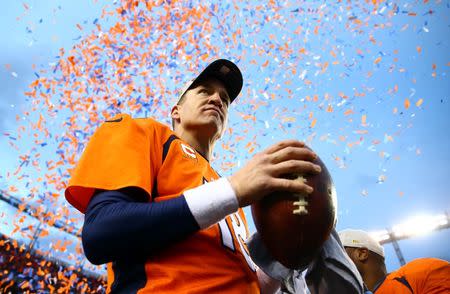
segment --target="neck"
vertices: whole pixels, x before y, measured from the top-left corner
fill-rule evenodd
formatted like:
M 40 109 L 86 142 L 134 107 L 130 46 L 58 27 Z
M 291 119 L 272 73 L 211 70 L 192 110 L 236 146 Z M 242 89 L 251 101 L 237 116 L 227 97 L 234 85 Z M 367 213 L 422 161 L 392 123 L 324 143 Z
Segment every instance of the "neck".
M 179 128 L 174 131 L 177 136 L 188 143 L 191 146 L 198 152 L 207 160 L 210 160 L 211 155 L 216 138 L 213 138 L 209 136 L 202 135 L 201 132 L 190 132 Z
M 363 275 L 363 279 L 366 285 L 369 289 L 371 291 L 375 290 L 374 289 L 383 278 L 387 275 L 386 268 L 381 266 L 373 269 L 374 270 L 366 271 Z

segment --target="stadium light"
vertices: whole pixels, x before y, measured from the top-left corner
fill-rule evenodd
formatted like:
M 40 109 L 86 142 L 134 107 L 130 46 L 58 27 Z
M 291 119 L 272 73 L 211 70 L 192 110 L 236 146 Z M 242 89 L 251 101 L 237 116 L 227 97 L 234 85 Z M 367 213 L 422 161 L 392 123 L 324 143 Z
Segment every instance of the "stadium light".
M 450 227 L 450 217 L 448 213 L 430 216 L 422 215 L 416 216 L 408 220 L 401 224 L 394 226 L 390 229 L 382 230 L 368 233 L 373 237 L 381 244 L 392 243 L 401 266 L 405 264 L 405 260 L 402 253 L 399 245 L 397 241 L 426 234 L 435 231 L 448 228 Z
M 440 226 L 445 226 L 448 222 L 446 215 L 439 215 L 435 216 L 417 216 L 409 220 L 402 224 L 393 227 L 393 231 L 396 238 L 400 238 L 407 237 L 422 235 L 429 233 L 435 230 Z
M 374 238 L 382 244 L 389 243 L 393 241 L 393 236 L 396 240 L 400 240 L 422 235 L 429 233 L 433 231 L 444 229 L 450 227 L 450 216 L 447 214 L 442 214 L 438 215 L 429 216 L 425 215 L 421 215 L 413 217 L 402 223 L 398 225 L 393 226 L 391 230 L 385 230 L 375 231 L 370 233 Z

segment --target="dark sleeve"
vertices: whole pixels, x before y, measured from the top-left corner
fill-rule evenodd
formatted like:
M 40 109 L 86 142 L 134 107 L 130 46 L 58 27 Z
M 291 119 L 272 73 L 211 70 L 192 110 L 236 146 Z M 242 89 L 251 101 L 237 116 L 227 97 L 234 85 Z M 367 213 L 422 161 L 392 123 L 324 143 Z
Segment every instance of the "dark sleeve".
M 137 202 L 136 198 L 121 191 L 102 191 L 92 198 L 85 213 L 85 220 L 82 232 L 82 243 L 85 254 L 89 261 L 95 264 L 101 264 L 122 259 L 142 259 L 173 243 L 182 240 L 200 229 L 189 208 L 183 195 L 176 198 L 160 202 Z

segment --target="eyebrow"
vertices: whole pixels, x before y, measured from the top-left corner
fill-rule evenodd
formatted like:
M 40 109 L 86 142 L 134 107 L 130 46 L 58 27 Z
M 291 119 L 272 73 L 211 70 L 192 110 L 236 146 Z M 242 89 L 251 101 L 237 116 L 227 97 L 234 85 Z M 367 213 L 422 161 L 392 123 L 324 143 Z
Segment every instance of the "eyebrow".
M 221 96 L 224 95 L 227 100 L 228 105 L 231 101 L 231 99 L 228 93 L 225 89 L 226 88 L 221 88 L 219 92 Z M 213 88 L 212 86 L 202 85 L 199 86 L 209 90 L 212 90 Z

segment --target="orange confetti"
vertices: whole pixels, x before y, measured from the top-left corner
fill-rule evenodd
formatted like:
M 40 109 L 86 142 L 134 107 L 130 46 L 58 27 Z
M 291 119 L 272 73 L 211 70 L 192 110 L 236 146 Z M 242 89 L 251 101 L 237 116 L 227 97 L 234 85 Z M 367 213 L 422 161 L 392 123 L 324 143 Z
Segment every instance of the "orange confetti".
M 49 235 L 49 231 L 44 229 L 43 229 L 39 235 L 39 237 L 44 237 Z
M 69 56 L 68 58 L 69 62 L 73 65 L 71 66 L 75 66 L 75 57 L 73 56 Z
M 203 61 L 205 61 L 209 58 L 209 54 L 208 53 L 206 53 L 204 54 L 200 57 Z
M 296 118 L 294 117 L 283 117 L 282 120 L 282 122 L 295 122 L 296 120 Z
M 349 97 L 346 95 L 342 92 L 340 92 L 339 95 L 342 99 L 346 99 Z
M 322 69 L 321 72 L 323 73 L 327 70 L 329 63 L 328 62 L 324 62 L 322 65 Z
M 358 134 L 368 134 L 368 130 L 356 130 L 355 133 Z
M 313 128 L 316 124 L 317 120 L 315 117 L 314 119 L 311 123 L 310 127 Z
M 354 113 L 352 109 L 349 109 L 345 111 L 344 114 L 346 116 L 347 116 Z
M 406 98 L 404 102 L 404 106 L 406 110 L 407 109 L 410 107 L 410 102 L 408 98 Z
M 379 57 L 374 60 L 374 64 L 378 64 L 382 59 L 381 56 Z

